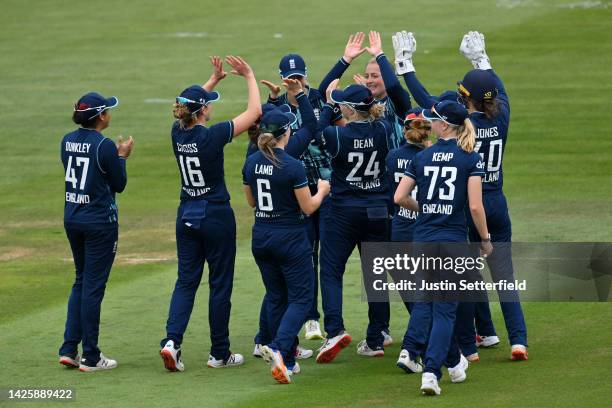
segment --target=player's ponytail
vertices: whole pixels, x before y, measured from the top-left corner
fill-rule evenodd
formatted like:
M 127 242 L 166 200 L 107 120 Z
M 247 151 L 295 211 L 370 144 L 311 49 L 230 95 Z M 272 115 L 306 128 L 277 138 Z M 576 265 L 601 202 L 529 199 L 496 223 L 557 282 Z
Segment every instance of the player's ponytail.
M 192 114 L 186 104 L 175 103 L 173 106 L 173 115 L 179 122 L 179 124 L 183 130 L 190 127 L 195 123 L 196 119 L 196 115 Z
M 98 115 L 91 118 L 91 111 L 79 111 L 75 110 L 73 113 L 72 119 L 75 124 L 79 125 L 84 128 L 92 129 L 96 127 L 97 119 L 98 121 Z
M 411 122 L 404 127 L 404 136 L 407 141 L 414 144 L 419 145 L 423 145 L 429 137 L 431 133 L 431 122 L 423 118 L 416 118 L 409 121 Z
M 473 152 L 475 147 L 476 139 L 476 135 L 474 127 L 472 123 L 469 118 L 466 118 L 463 125 L 456 126 L 457 138 L 457 142 L 460 148 L 465 151 L 469 153 Z
M 376 120 L 384 116 L 385 107 L 384 105 L 379 103 L 375 103 L 370 109 L 368 113 L 369 113 L 369 120 L 372 121 Z
M 280 168 L 280 161 L 277 157 L 274 151 L 274 146 L 275 148 L 279 140 L 271 133 L 261 133 L 257 140 L 257 145 L 259 149 L 266 158 L 271 161 L 273 165 Z

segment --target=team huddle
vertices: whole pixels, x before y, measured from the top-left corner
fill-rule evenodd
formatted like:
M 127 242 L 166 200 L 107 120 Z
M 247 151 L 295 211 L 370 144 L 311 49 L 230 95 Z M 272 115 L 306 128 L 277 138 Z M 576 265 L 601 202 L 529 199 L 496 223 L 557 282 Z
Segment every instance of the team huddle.
M 249 143 L 242 174 L 245 199 L 254 210 L 251 252 L 260 271 L 265 290 L 260 309 L 253 356 L 265 359 L 276 382 L 287 384 L 302 370 L 297 360 L 313 357 L 313 351 L 299 346 L 299 334 L 303 326 L 305 338 L 325 340 L 316 355 L 316 363 L 329 364 L 353 341 L 343 322 L 343 277 L 351 252 L 366 242 L 407 242 L 427 244 L 427 256 L 458 256 L 443 243 L 478 243 L 493 277 L 512 276 L 511 249 L 511 224 L 503 190 L 502 163 L 509 125 L 510 107 L 504 85 L 491 66 L 482 34 L 470 31 L 463 38 L 459 50 L 474 66 L 458 84 L 459 89 L 432 96 L 416 77 L 412 57 L 417 45 L 413 34 L 403 31 L 393 35 L 394 67 L 383 52 L 380 34 L 371 30 L 364 48 L 365 33 L 350 35 L 343 55 L 315 89 L 309 84 L 306 63 L 297 53 L 284 56 L 278 67 L 283 86 L 261 80 L 271 93 L 263 106 L 254 72 L 243 58 L 228 55 L 225 60 L 233 74 L 244 77 L 248 88 L 247 109 L 230 120 L 210 125 L 213 103 L 221 97 L 214 87 L 227 76 L 220 57 L 211 57 L 213 72 L 206 84 L 186 87 L 175 100 L 171 138 L 181 180 L 180 202 L 176 222 L 178 270 L 160 353 L 166 370 L 184 371 L 181 346 L 202 277 L 204 262 L 208 262 L 210 351 L 207 367 L 218 368 L 243 365 L 245 356 L 230 351 L 229 328 L 236 248 L 236 223 L 224 177 L 224 146 L 243 133 L 248 133 Z M 88 92 L 74 106 L 73 121 L 81 127 L 63 137 L 61 145 L 66 191 L 64 222 L 76 269 L 59 363 L 88 372 L 115 368 L 118 362 L 103 355 L 98 346 L 100 308 L 117 247 L 119 217 L 114 194 L 122 192 L 127 184 L 126 162 L 135 143 L 131 137 L 115 144 L 101 133 L 110 123 L 110 109 L 118 105 L 118 99 Z M 479 362 L 478 347 L 493 347 L 499 343 L 487 301 L 461 302 L 447 300 L 404 302 L 410 316 L 396 366 L 408 373 L 422 373 L 421 393 L 439 396 L 443 365 L 453 383 L 464 382 L 469 364 Z M 389 302 L 368 302 L 368 326 L 356 352 L 363 357 L 381 357 L 393 340 L 389 334 L 390 312 Z M 501 302 L 513 360 L 528 360 L 526 323 L 517 293 L 511 300 Z M 352 62 L 365 52 L 371 55 L 363 74 L 352 77 L 354 84 L 339 89 L 339 81 Z M 318 304 L 319 288 L 324 319 L 321 327 Z M 408 90 L 397 79 L 402 76 Z

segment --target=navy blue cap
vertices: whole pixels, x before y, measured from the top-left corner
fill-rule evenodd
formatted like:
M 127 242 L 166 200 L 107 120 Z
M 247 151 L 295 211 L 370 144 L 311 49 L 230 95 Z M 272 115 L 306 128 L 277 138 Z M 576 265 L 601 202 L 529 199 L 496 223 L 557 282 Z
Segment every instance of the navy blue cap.
M 446 100 L 458 102 L 459 95 L 457 91 L 454 91 L 448 90 L 439 95 L 438 100 L 438 101 L 442 101 Z
M 297 121 L 297 117 L 291 112 L 291 108 L 287 105 L 282 105 L 274 109 L 270 110 L 263 114 L 260 124 L 260 128 L 263 133 L 271 133 L 277 138 L 284 135 L 287 130 Z
M 331 100 L 335 103 L 348 105 L 359 111 L 366 112 L 369 110 L 376 101 L 375 100 L 370 89 L 363 85 L 352 84 L 345 88 L 344 90 L 336 89 L 331 92 Z
M 208 105 L 210 103 L 219 100 L 220 95 L 217 91 L 209 92 L 204 89 L 199 85 L 194 85 L 187 88 L 181 92 L 180 96 L 176 98 L 176 103 L 187 105 L 191 113 L 194 113 L 198 111 L 203 107 Z
M 466 108 L 458 102 L 445 100 L 437 103 L 431 109 L 427 109 L 422 112 L 423 117 L 431 121 L 437 120 L 441 120 L 448 124 L 459 126 L 464 124 L 464 120 L 468 118 L 469 114 Z
M 472 98 L 477 101 L 489 100 L 496 99 L 498 92 L 495 80 L 492 74 L 485 70 L 474 69 L 468 72 L 464 77 L 462 81 L 457 82 L 459 87 L 458 91 L 461 95 Z
M 82 96 L 77 102 L 74 107 L 74 111 L 79 112 L 89 112 L 88 119 L 91 119 L 100 114 L 104 111 L 116 107 L 119 103 L 117 98 L 113 96 L 108 98 L 104 97 L 98 93 L 94 92 L 90 92 Z
M 282 58 L 279 64 L 279 72 L 282 79 L 286 79 L 292 76 L 297 75 L 304 77 L 307 76 L 307 68 L 305 62 L 302 57 L 296 54 L 289 54 Z

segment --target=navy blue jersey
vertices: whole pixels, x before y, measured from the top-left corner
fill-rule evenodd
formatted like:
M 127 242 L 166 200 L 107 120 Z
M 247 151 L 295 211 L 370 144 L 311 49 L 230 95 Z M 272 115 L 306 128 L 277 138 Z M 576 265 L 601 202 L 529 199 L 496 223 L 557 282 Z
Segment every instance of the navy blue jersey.
M 182 188 L 180 196 L 181 200 L 206 200 L 212 202 L 228 202 L 230 197 L 225 184 L 224 175 L 224 158 L 223 147 L 233 139 L 233 121 L 220 122 L 208 128 L 202 125 L 196 125 L 189 129 L 182 129 L 177 120 L 172 127 L 172 144 L 181 177 Z
M 463 242 L 467 241 L 467 228 L 464 210 L 467 202 L 467 188 L 469 176 L 484 176 L 484 164 L 479 154 L 475 152 L 467 153 L 458 146 L 456 139 L 444 140 L 440 138 L 435 145 L 416 154 L 406 170 L 405 175 L 414 179 L 418 188 L 417 199 L 419 206 L 419 214 L 415 223 L 414 232 L 414 242 Z
M 417 145 L 411 143 L 407 143 L 402 146 L 389 152 L 386 159 L 388 181 L 394 193 L 408 166 L 416 154 L 423 150 L 423 146 Z M 418 212 L 413 211 L 399 206 L 395 206 L 395 212 L 394 216 L 403 221 L 413 224 L 417 217 Z M 418 188 L 412 190 L 412 196 L 416 201 L 416 196 Z
M 389 189 L 386 177 L 386 167 L 385 158 L 389 152 L 387 142 L 390 131 L 390 125 L 384 120 L 379 119 L 371 122 L 367 121 L 359 121 L 349 122 L 345 127 L 335 126 L 330 126 L 324 129 L 323 136 L 328 150 L 332 156 L 331 196 L 334 201 L 353 206 L 372 205 L 387 206 L 389 199 Z
M 476 134 L 476 141 L 475 150 L 479 153 L 483 160 L 485 165 L 485 176 L 483 180 L 483 194 L 495 191 L 501 191 L 503 186 L 503 172 L 502 165 L 509 125 L 510 113 L 509 99 L 502 82 L 493 70 L 489 70 L 493 75 L 496 81 L 496 86 L 498 90 L 497 101 L 498 99 L 499 113 L 493 118 L 489 120 L 483 112 L 474 112 L 470 114 L 470 119 L 475 128 Z
M 485 164 L 485 176 L 483 180 L 483 194 L 496 191 L 501 191 L 503 186 L 503 175 L 502 164 L 509 126 L 510 112 L 509 99 L 503 83 L 492 69 L 488 70 L 494 77 L 498 91 L 499 113 L 494 119 L 488 119 L 482 112 L 474 112 L 469 115 L 476 131 L 476 142 L 475 149 L 481 156 Z M 430 95 L 418 79 L 413 71 L 403 75 L 407 85 L 418 104 L 425 109 L 431 108 L 440 98 Z
M 64 223 L 70 223 L 89 224 L 115 226 L 118 221 L 118 216 L 115 198 L 115 193 L 123 191 L 127 182 L 125 159 L 119 157 L 114 142 L 107 138 L 97 131 L 92 129 L 80 128 L 64 136 L 61 143 L 61 158 L 65 172 L 65 196 Z
M 276 147 L 274 151 L 279 161 L 279 167 L 275 166 L 260 150 L 248 157 L 243 168 L 243 183 L 250 186 L 252 192 L 256 202 L 255 213 L 255 223 L 266 225 L 270 224 L 286 226 L 301 225 L 304 221 L 304 215 L 299 206 L 294 190 L 308 186 L 305 170 L 300 161 L 293 158 L 282 149 Z
M 329 154 L 323 146 L 314 140 L 303 153 L 300 158 L 305 168 L 310 186 L 316 186 L 319 179 L 330 179 L 331 167 L 330 163 L 331 159 Z M 325 105 L 325 96 L 321 93 L 319 89 L 308 88 L 308 98 L 316 119 L 318 120 Z M 304 118 L 301 112 L 302 108 L 296 107 L 290 104 L 286 93 L 281 95 L 276 99 L 268 99 L 268 102 L 278 105 L 287 104 L 291 106 L 292 112 L 296 115 L 297 121 L 291 127 L 296 130 L 304 126 Z M 334 113 L 333 121 L 340 120 L 342 117 L 340 110 L 335 108 Z
M 405 139 L 403 135 L 403 126 L 404 118 L 399 116 L 399 115 L 394 104 L 389 96 L 386 96 L 376 102 L 384 105 L 384 118 L 390 125 L 390 131 L 387 137 L 387 141 L 389 149 L 394 149 L 404 144 L 405 143 Z

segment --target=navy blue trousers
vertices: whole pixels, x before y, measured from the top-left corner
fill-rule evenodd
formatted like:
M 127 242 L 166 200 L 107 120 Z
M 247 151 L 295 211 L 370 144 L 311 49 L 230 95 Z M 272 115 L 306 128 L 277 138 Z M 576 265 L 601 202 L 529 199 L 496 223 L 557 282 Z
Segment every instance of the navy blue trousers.
M 295 351 L 298 344 L 297 336 L 312 304 L 313 271 L 312 256 L 312 250 L 307 235 L 305 226 L 287 227 L 254 224 L 252 239 L 252 253 L 260 270 L 266 291 L 265 300 L 262 309 L 265 314 L 265 320 L 266 338 L 272 340 L 267 344 L 272 348 L 281 352 L 286 365 L 292 366 L 295 361 Z
M 208 281 L 209 287 L 209 319 L 211 346 L 210 354 L 217 359 L 226 360 L 230 355 L 229 327 L 236 249 L 236 225 L 233 211 L 228 203 L 209 203 L 205 204 L 205 217 L 200 220 L 199 228 L 189 227 L 182 221 L 184 203 L 179 207 L 176 226 L 176 233 L 178 264 L 178 276 L 172 296 L 166 328 L 167 337 L 161 341 L 162 347 L 169 338 L 180 345 L 189 322 L 196 294 L 202 278 L 204 263 L 208 261 L 209 271 Z
M 90 226 L 74 224 L 65 224 L 65 230 L 72 250 L 76 273 L 68 303 L 67 317 L 64 335 L 64 341 L 59 351 L 59 355 L 67 355 L 76 354 L 78 350 L 78 344 L 82 343 L 83 357 L 90 362 L 97 363 L 100 358 L 100 351 L 98 343 L 101 304 L 104 296 L 106 285 L 114 259 L 117 247 L 118 229 L 116 225 L 110 228 L 96 229 Z
M 391 242 L 412 242 L 413 238 L 414 222 L 408 222 L 400 217 L 395 215 L 391 223 Z M 402 345 L 402 349 L 407 349 L 408 345 L 408 329 L 406 329 L 403 340 Z M 404 304 L 409 314 L 411 313 L 413 302 L 404 301 Z
M 388 240 L 389 234 L 389 227 L 387 207 L 357 207 L 341 205 L 332 201 L 330 210 L 325 216 L 326 227 L 321 236 L 320 275 L 325 330 L 328 338 L 332 338 L 344 331 L 342 312 L 343 278 L 347 261 L 355 247 L 364 242 L 383 242 Z M 381 302 L 368 302 L 368 313 L 369 323 L 366 335 L 367 344 L 373 349 L 382 347 L 383 343 L 382 331 L 388 327 L 389 317 L 389 304 Z
M 502 191 L 483 194 L 483 203 L 485 208 L 488 228 L 494 248 L 493 254 L 486 259 L 493 280 L 506 279 L 510 281 L 514 281 L 514 275 L 511 250 L 512 229 L 506 199 Z M 524 316 L 517 291 L 499 291 L 499 297 L 503 299 L 500 303 L 505 322 L 510 344 L 521 344 L 527 346 L 527 331 Z M 492 320 L 488 302 L 479 302 L 475 304 L 476 326 L 480 335 L 496 335 Z M 470 229 L 470 242 L 480 242 L 480 238 L 468 213 L 468 218 Z

